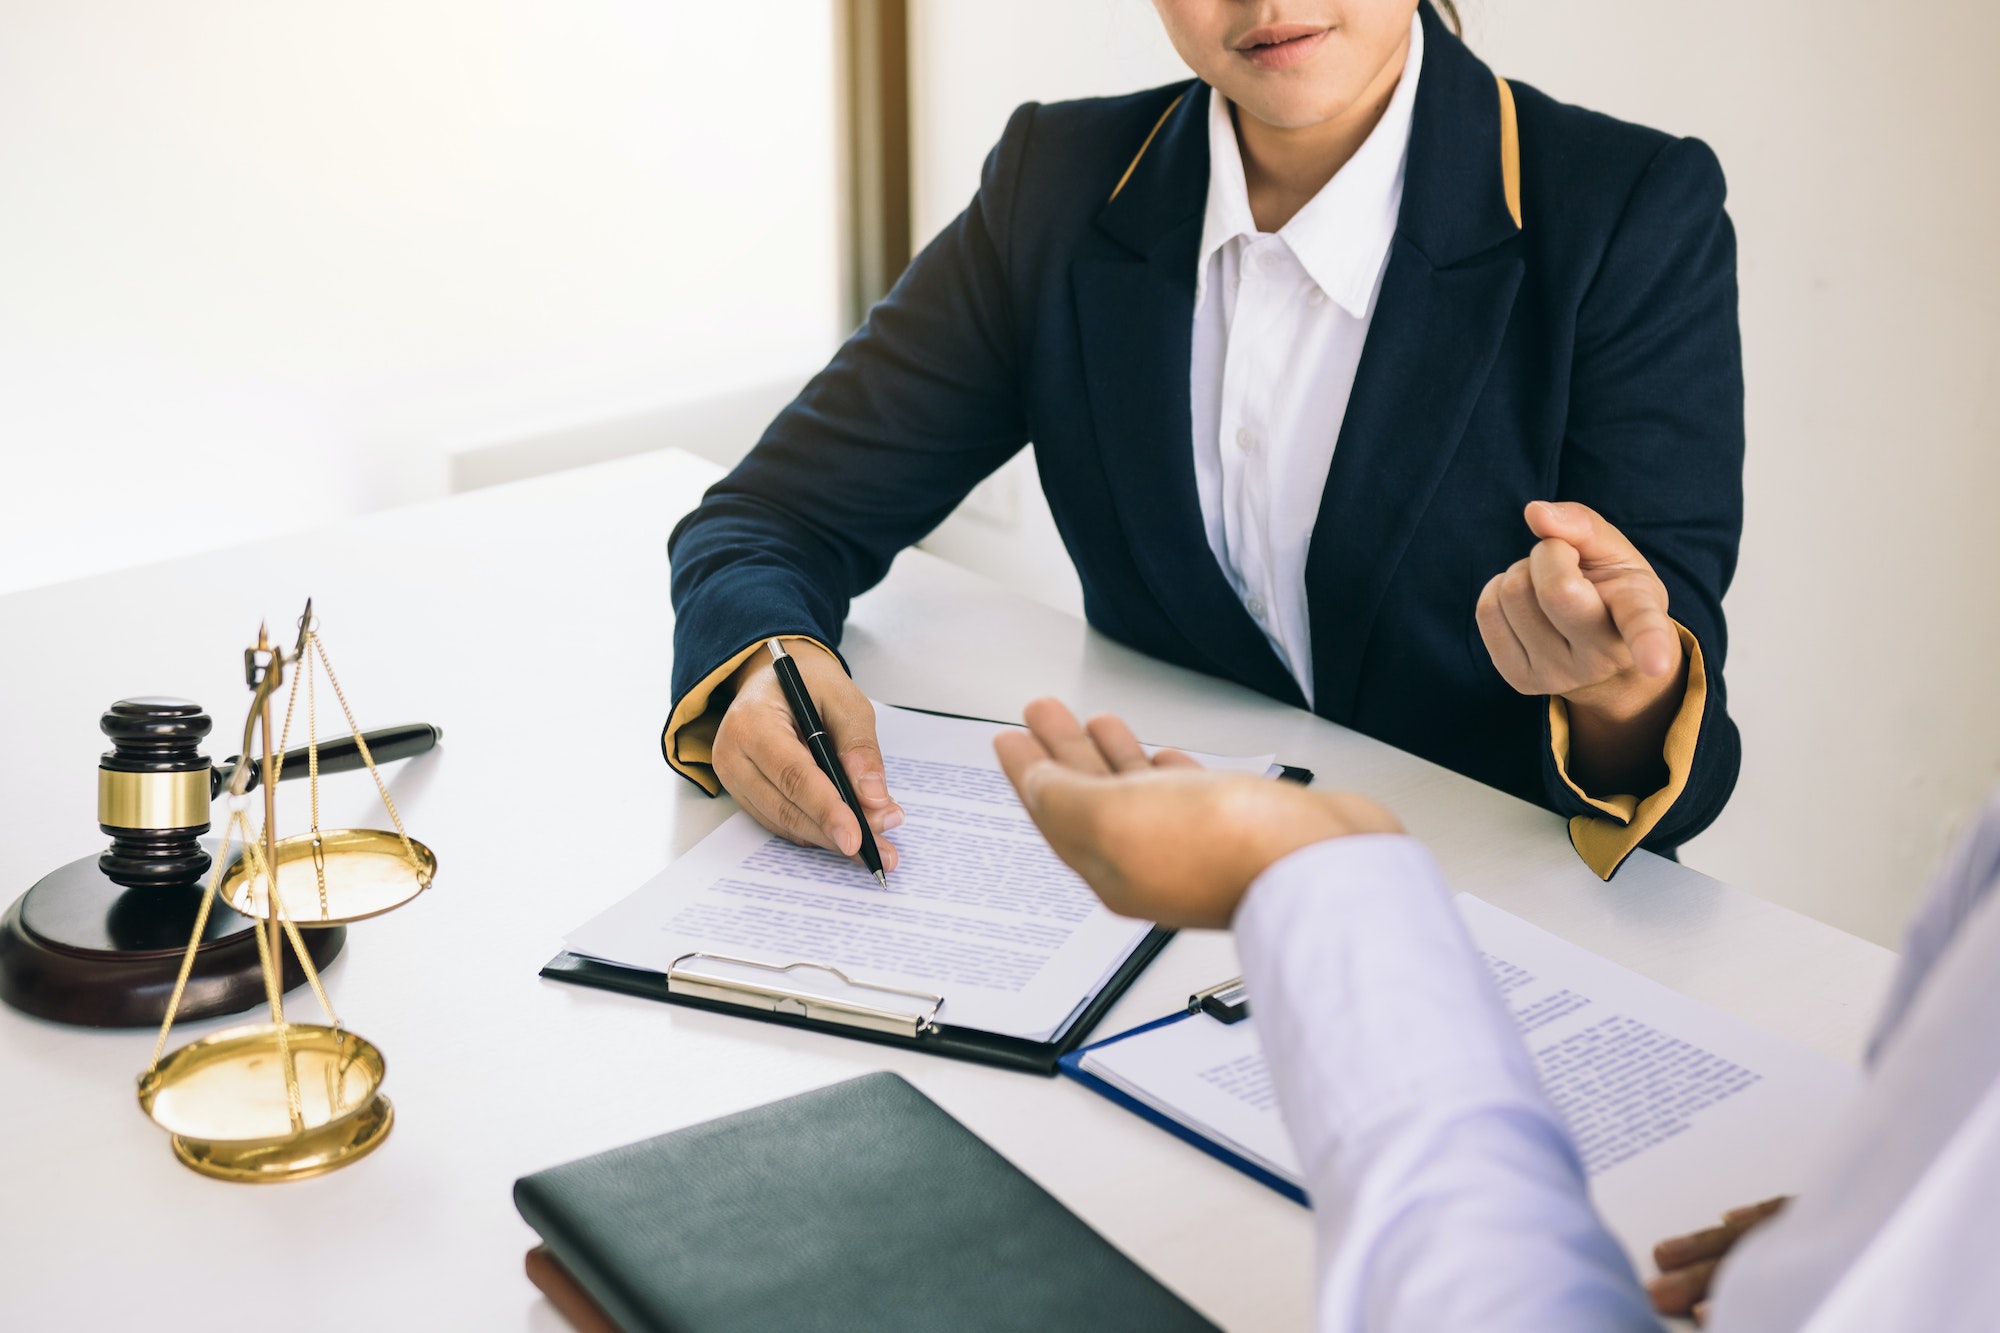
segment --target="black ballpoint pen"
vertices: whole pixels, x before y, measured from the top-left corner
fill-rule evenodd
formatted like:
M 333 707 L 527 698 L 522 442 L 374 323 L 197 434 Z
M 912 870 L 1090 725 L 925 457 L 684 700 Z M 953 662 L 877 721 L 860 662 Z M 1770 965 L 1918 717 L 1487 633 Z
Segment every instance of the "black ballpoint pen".
M 833 782 L 839 795 L 856 817 L 861 832 L 860 859 L 882 887 L 886 888 L 886 874 L 867 817 L 833 747 L 833 739 L 826 731 L 798 668 L 777 638 L 768 642 L 777 676 L 804 741 L 822 772 Z

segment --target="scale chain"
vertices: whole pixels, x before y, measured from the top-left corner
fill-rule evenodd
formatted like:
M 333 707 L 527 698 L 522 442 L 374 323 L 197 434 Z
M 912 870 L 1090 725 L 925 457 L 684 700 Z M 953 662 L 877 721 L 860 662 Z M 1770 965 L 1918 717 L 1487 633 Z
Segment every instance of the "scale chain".
M 318 846 L 320 829 L 316 716 L 316 702 L 310 657 L 302 650 L 298 655 L 298 667 L 289 689 L 285 718 L 270 780 L 274 782 L 280 779 L 299 690 L 300 676 L 304 676 L 308 707 L 308 776 L 312 810 L 312 832 L 315 842 L 315 867 L 318 880 L 322 918 L 328 913 L 323 863 Z M 278 892 L 276 870 L 274 865 L 268 875 L 270 898 L 266 909 L 278 916 L 310 987 L 331 1028 L 337 1033 L 342 1030 L 342 1024 L 331 1004 L 315 965 L 304 945 L 297 926 L 283 910 L 281 897 Z M 310 645 L 317 637 L 316 632 L 308 629 L 304 641 Z
M 282 982 L 278 959 L 274 958 L 265 930 L 260 925 L 254 929 L 279 1055 L 279 1062 L 285 1079 L 287 1106 L 293 1133 L 303 1132 L 304 1124 L 296 1069 L 291 1055 L 288 1030 L 283 1008 Z M 267 873 L 268 892 L 267 911 L 275 914 L 282 910 L 276 882 L 275 864 L 262 866 Z M 260 867 L 253 864 L 251 883 Z M 253 855 L 250 844 L 246 844 L 246 857 Z M 256 854 L 256 861 L 263 861 L 261 854 Z
M 193 964 L 225 869 L 230 842 L 240 823 L 247 844 L 249 833 L 248 823 L 240 810 L 232 810 L 208 885 L 197 913 L 191 939 L 185 952 L 146 1073 L 151 1075 L 157 1068 L 192 971 Z
M 424 882 L 422 864 L 404 827 L 395 804 L 380 774 L 364 737 L 347 702 L 322 641 L 314 633 L 309 640 L 325 669 L 362 758 L 401 840 L 414 873 Z
M 260 947 L 260 958 L 271 999 L 271 1018 L 275 1027 L 291 1125 L 294 1135 L 305 1129 L 297 1067 L 290 1045 L 289 1028 L 283 1006 L 282 954 L 279 937 L 285 918 L 275 847 L 276 782 L 264 787 L 265 825 L 260 849 L 268 884 L 266 908 L 269 915 L 269 930 L 255 930 Z M 268 692 L 263 695 L 260 724 L 265 762 L 269 766 L 283 752 L 281 747 L 274 753 L 270 734 L 271 712 Z M 270 671 L 281 670 L 282 651 L 274 647 L 271 651 Z M 297 681 L 294 677 L 292 698 L 296 697 Z
M 287 917 L 281 922 L 300 962 L 310 988 L 328 1020 L 329 1026 L 337 1033 L 342 1030 L 342 1024 L 332 1008 L 315 965 L 305 947 L 298 926 Z
M 308 760 L 313 858 L 322 920 L 329 915 L 328 899 L 321 834 L 321 823 L 319 802 L 315 675 L 309 658 L 301 664 L 301 673 L 304 677 L 308 708 Z M 308 627 L 306 634 L 307 647 L 317 642 L 317 634 Z

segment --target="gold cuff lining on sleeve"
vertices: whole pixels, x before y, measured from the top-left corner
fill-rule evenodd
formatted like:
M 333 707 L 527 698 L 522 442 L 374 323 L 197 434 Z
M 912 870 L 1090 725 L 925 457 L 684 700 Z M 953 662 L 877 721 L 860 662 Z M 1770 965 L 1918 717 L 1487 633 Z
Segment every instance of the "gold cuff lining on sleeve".
M 1594 798 L 1566 772 L 1570 746 L 1570 730 L 1566 701 L 1552 695 L 1549 701 L 1551 745 L 1558 773 L 1572 792 L 1603 815 L 1576 815 L 1568 823 L 1572 843 L 1581 858 L 1601 879 L 1608 880 L 1680 797 L 1689 779 L 1706 702 L 1707 686 L 1702 648 L 1694 635 L 1676 621 L 1675 626 L 1689 663 L 1683 702 L 1666 733 L 1662 753 L 1669 772 L 1666 784 L 1645 797 L 1621 794 Z
M 714 669 L 678 701 L 664 729 L 660 745 L 666 761 L 677 772 L 695 783 L 713 797 L 723 790 L 713 770 L 714 741 L 721 717 L 721 708 L 710 709 L 714 695 L 753 654 L 764 650 L 772 638 L 808 643 L 837 658 L 830 648 L 807 635 L 776 635 L 756 640 Z

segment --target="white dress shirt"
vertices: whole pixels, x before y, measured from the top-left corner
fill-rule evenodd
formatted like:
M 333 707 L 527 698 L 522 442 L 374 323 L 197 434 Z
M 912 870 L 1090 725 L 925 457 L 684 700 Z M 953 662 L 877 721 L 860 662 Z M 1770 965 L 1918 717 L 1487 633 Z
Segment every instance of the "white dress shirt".
M 1630 1264 L 1593 1212 L 1578 1159 L 1426 849 L 1410 837 L 1367 836 L 1322 843 L 1278 862 L 1255 883 L 1236 919 L 1236 935 L 1280 1105 L 1315 1203 L 1318 1326 L 1323 1330 L 1659 1330 Z M 2000 796 L 1947 865 L 1913 928 L 1890 1004 L 1870 1050 L 1870 1079 L 1792 1206 L 1744 1240 L 1720 1271 L 1709 1315 L 1714 1333 L 1845 1333 L 1867 1329 L 1967 1330 L 2000 1327 L 2000 1268 L 1990 1252 L 2000 1229 L 2000 833 Z
M 1198 261 L 1190 375 L 1195 475 L 1208 544 L 1236 592 L 1312 704 L 1312 655 L 1304 576 L 1306 558 L 1321 499 L 1383 276 L 1400 209 L 1412 113 L 1423 53 L 1422 24 L 1413 17 L 1405 70 L 1378 124 L 1347 164 L 1275 234 L 1257 230 L 1229 104 L 1217 90 L 1209 92 L 1210 179 Z

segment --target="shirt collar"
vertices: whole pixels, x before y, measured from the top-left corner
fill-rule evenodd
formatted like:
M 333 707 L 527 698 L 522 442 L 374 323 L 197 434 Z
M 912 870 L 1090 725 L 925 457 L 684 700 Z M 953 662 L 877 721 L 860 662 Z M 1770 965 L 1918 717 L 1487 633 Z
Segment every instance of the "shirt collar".
M 1385 256 L 1396 229 L 1402 194 L 1413 110 L 1423 53 L 1422 21 L 1413 17 L 1409 51 L 1401 78 L 1378 124 L 1343 168 L 1278 232 L 1321 291 L 1356 319 L 1367 316 Z M 1245 176 L 1229 104 L 1219 91 L 1211 89 L 1209 116 L 1210 175 L 1197 272 L 1196 306 L 1204 299 L 1211 257 L 1237 235 L 1254 239 L 1260 235 L 1250 211 Z

